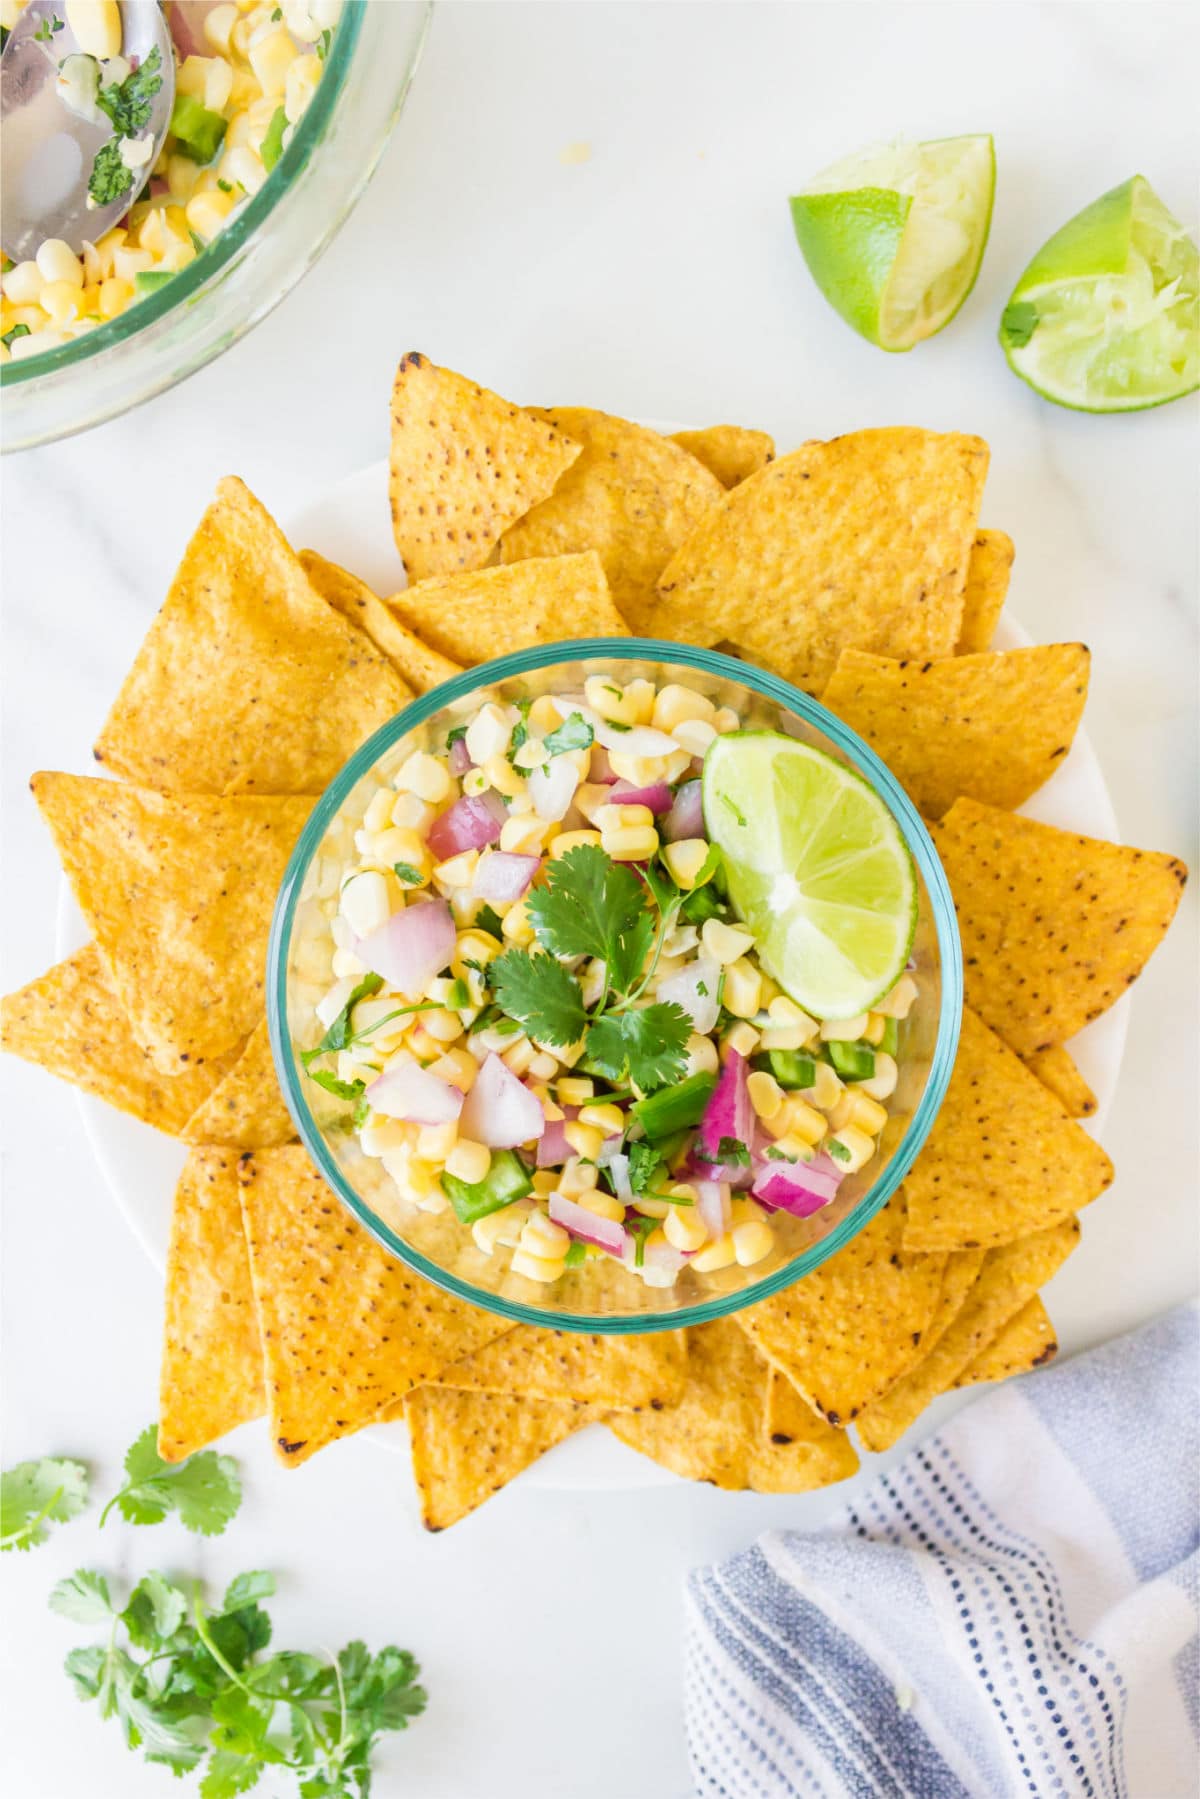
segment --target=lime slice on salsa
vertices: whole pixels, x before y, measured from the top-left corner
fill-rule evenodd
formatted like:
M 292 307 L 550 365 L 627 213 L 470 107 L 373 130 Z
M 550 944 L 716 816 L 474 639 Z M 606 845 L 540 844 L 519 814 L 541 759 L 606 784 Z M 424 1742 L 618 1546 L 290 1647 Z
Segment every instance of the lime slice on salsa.
M 883 801 L 861 776 L 821 751 L 776 732 L 734 732 L 715 739 L 705 757 L 702 788 L 706 833 L 722 850 L 732 907 L 753 932 L 762 966 L 800 1006 L 821 1019 L 843 1019 L 868 1010 L 896 983 L 908 960 L 917 918 L 917 883 L 914 865 L 900 830 Z
M 1143 178 L 1137 175 L 1086 207 L 1049 239 L 1021 276 L 1001 319 L 1000 341 L 1011 368 L 1043 397 L 1070 408 L 1103 413 L 1138 410 L 1163 404 L 1195 390 L 1200 383 L 1200 284 L 1197 246 Z
M 979 135 L 864 150 L 826 170 L 790 201 L 796 238 L 818 287 L 841 316 L 868 341 L 888 351 L 906 351 L 942 329 L 956 314 L 975 283 L 989 233 L 995 185 L 995 159 L 991 136 Z

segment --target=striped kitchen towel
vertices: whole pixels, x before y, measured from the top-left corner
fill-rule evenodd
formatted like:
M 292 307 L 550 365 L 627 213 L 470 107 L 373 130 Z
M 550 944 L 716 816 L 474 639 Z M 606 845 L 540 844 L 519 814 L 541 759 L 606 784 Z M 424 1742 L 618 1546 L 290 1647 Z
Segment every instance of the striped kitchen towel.
M 687 1593 L 685 1712 L 694 1783 L 700 1799 L 1122 1799 L 1186 1799 L 1200 1791 L 1197 1620 L 1200 1313 L 1188 1306 L 1131 1335 L 976 1400 L 872 1484 L 827 1527 L 811 1534 L 770 1533 L 734 1560 L 693 1573 Z

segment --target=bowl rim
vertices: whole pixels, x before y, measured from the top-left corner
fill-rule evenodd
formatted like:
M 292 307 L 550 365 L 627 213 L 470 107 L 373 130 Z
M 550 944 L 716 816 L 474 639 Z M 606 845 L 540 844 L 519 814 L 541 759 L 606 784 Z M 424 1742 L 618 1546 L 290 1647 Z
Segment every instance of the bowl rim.
M 85 365 L 96 356 L 127 341 L 188 301 L 232 260 L 249 238 L 264 226 L 310 160 L 341 97 L 366 16 L 366 0 L 345 0 L 344 10 L 333 35 L 323 74 L 311 101 L 293 131 L 292 139 L 265 181 L 228 228 L 219 232 L 184 270 L 126 311 L 73 341 L 42 354 L 4 365 L 0 372 L 0 386 L 14 388 L 44 376 Z
M 963 969 L 956 915 L 946 876 L 923 820 L 890 770 L 857 734 L 812 698 L 775 675 L 719 652 L 652 637 L 580 638 L 516 651 L 473 667 L 422 694 L 371 735 L 330 782 L 309 817 L 289 860 L 274 907 L 267 954 L 267 1018 L 273 1058 L 285 1102 L 304 1146 L 324 1180 L 357 1219 L 387 1251 L 442 1290 L 513 1322 L 596 1335 L 633 1335 L 697 1325 L 734 1314 L 792 1285 L 836 1254 L 876 1216 L 904 1178 L 928 1136 L 947 1089 L 956 1057 L 963 1002 Z M 903 835 L 930 897 L 943 986 L 936 1038 L 924 1093 L 886 1168 L 839 1224 L 820 1242 L 739 1291 L 666 1311 L 621 1315 L 555 1312 L 552 1308 L 527 1305 L 483 1289 L 433 1263 L 387 1225 L 356 1192 L 331 1156 L 306 1099 L 287 1027 L 287 970 L 293 923 L 309 866 L 344 798 L 398 740 L 448 706 L 479 689 L 555 665 L 596 659 L 672 663 L 737 683 L 804 719 L 830 739 L 883 798 Z

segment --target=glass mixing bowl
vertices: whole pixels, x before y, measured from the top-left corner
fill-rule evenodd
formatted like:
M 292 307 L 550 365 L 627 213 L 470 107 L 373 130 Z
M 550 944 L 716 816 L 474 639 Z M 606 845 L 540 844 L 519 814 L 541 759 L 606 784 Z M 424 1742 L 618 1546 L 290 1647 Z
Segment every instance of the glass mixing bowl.
M 118 317 L 56 350 L 2 366 L 3 449 L 23 449 L 89 428 L 152 397 L 199 369 L 244 335 L 276 306 L 328 246 L 373 173 L 405 101 L 428 32 L 433 0 L 346 0 L 324 74 L 284 153 L 260 190 L 185 271 Z
M 634 638 L 580 640 L 518 652 L 484 664 L 423 695 L 368 740 L 325 791 L 298 841 L 277 900 L 268 955 L 268 1017 L 277 1072 L 291 1115 L 312 1159 L 336 1194 L 386 1249 L 439 1286 L 515 1322 L 598 1333 L 629 1333 L 697 1324 L 737 1311 L 805 1276 L 846 1244 L 893 1194 L 926 1138 L 947 1089 L 957 1045 L 962 1003 L 962 962 L 953 902 L 929 835 L 895 778 L 864 743 L 834 716 L 789 684 L 725 655 L 666 642 Z M 313 1007 L 333 983 L 328 918 L 337 901 L 340 873 L 357 858 L 353 839 L 371 795 L 413 750 L 442 744 L 450 727 L 467 722 L 481 703 L 576 689 L 589 674 L 617 670 L 623 682 L 639 676 L 688 685 L 737 710 L 748 725 L 782 731 L 827 751 L 863 774 L 886 803 L 910 848 L 918 872 L 919 914 L 912 957 L 920 994 L 900 1031 L 900 1076 L 878 1152 L 865 1169 L 843 1181 L 834 1202 L 807 1220 L 774 1213 L 775 1247 L 766 1261 L 704 1275 L 686 1267 L 673 1289 L 652 1288 L 608 1257 L 584 1263 L 547 1288 L 512 1273 L 505 1258 L 484 1256 L 451 1210 L 435 1215 L 418 1210 L 358 1144 L 347 1106 L 304 1078 L 297 1056 L 322 1035 Z

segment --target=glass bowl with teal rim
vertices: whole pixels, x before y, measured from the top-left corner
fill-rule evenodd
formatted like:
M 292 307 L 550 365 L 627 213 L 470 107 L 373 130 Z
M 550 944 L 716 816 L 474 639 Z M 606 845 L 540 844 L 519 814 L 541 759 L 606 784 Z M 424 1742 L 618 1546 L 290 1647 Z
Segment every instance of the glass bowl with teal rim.
M 267 1009 L 274 1059 L 288 1109 L 313 1162 L 338 1197 L 389 1252 L 442 1288 L 515 1322 L 595 1333 L 633 1333 L 698 1324 L 738 1311 L 804 1277 L 849 1242 L 895 1192 L 927 1136 L 947 1089 L 956 1052 L 962 1005 L 962 962 L 953 902 L 928 832 L 894 776 L 856 735 L 819 704 L 782 680 L 723 654 L 659 640 L 617 638 L 550 644 L 500 657 L 443 684 L 413 702 L 364 744 L 318 801 L 293 854 L 275 908 L 268 957 Z M 424 1211 L 359 1144 L 349 1104 L 306 1078 L 300 1058 L 323 1034 L 314 1008 L 334 983 L 331 919 L 337 909 L 341 875 L 359 857 L 354 841 L 371 798 L 415 749 L 442 748 L 451 729 L 468 722 L 482 703 L 569 693 L 590 675 L 608 673 L 624 683 L 637 677 L 682 684 L 737 712 L 744 726 L 779 731 L 818 747 L 857 771 L 883 799 L 911 853 L 917 874 L 918 916 L 910 964 L 919 992 L 899 1029 L 898 1080 L 875 1156 L 859 1173 L 846 1177 L 828 1206 L 803 1220 L 781 1210 L 773 1214 L 774 1248 L 759 1264 L 702 1274 L 686 1264 L 672 1287 L 652 1287 L 607 1254 L 570 1269 L 548 1286 L 511 1272 L 507 1251 L 485 1256 L 451 1209 Z
M 428 32 L 434 0 L 346 0 L 320 82 L 280 159 L 258 191 L 185 269 L 117 317 L 59 348 L 4 364 L 0 371 L 3 406 L 3 449 L 20 450 L 84 430 L 134 407 L 192 374 L 241 338 L 280 302 L 329 245 L 373 174 L 408 94 Z

